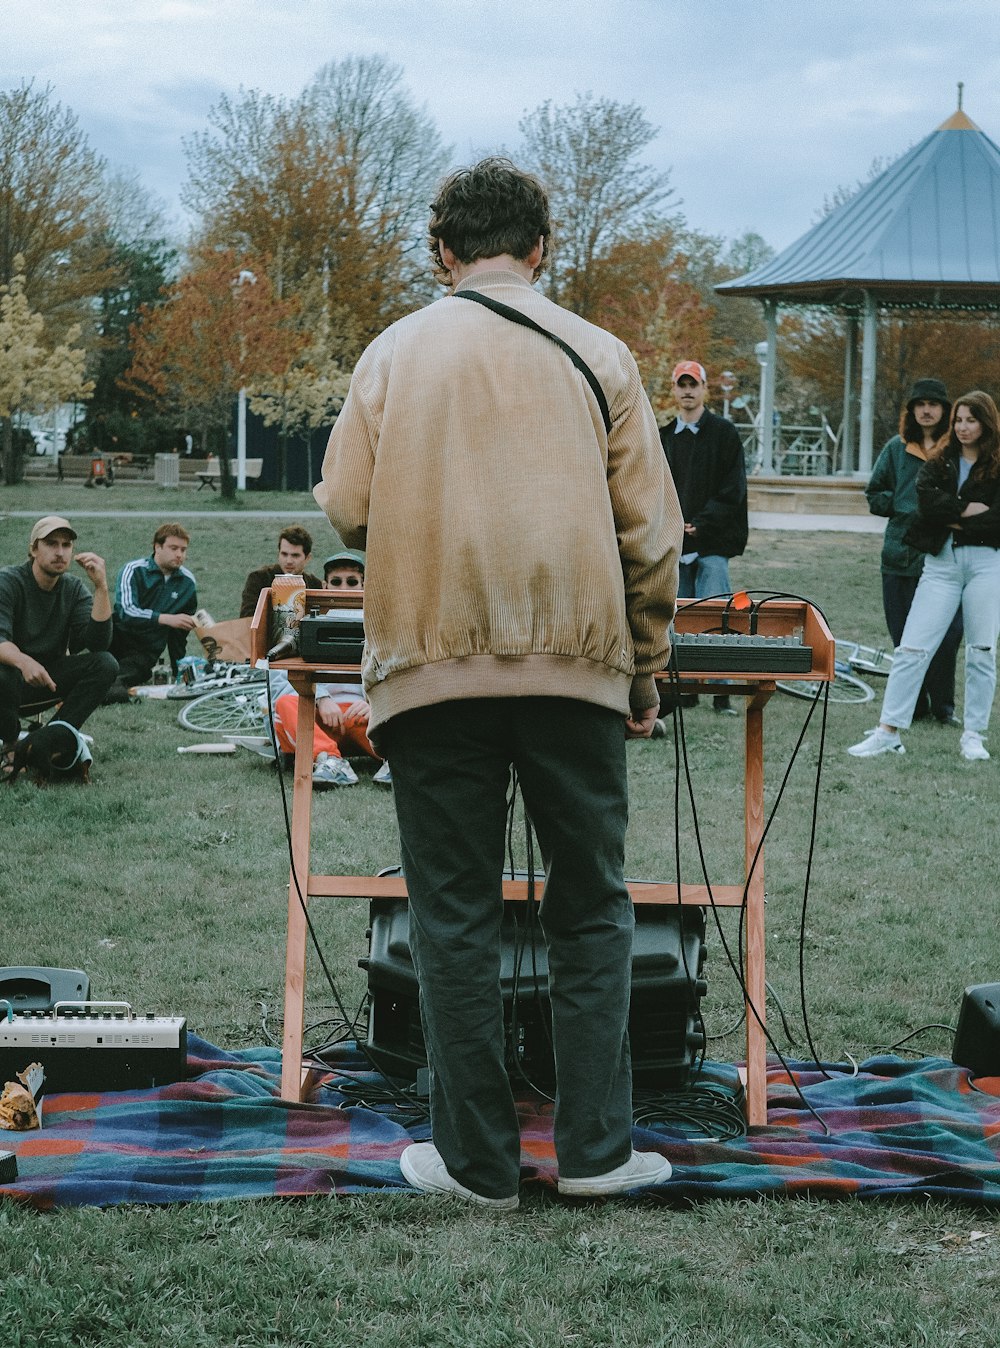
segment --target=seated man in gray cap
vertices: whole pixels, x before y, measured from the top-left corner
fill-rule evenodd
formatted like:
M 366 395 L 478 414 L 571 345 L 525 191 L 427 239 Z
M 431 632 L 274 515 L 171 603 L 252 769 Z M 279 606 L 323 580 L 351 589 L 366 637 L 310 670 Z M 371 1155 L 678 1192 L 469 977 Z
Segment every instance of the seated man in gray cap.
M 4 763 L 9 773 L 10 750 L 19 736 L 21 711 L 32 704 L 61 702 L 58 719 L 78 730 L 103 700 L 118 671 L 117 662 L 109 652 L 112 632 L 112 608 L 104 559 L 92 552 L 81 552 L 75 559 L 93 584 L 93 595 L 80 579 L 68 573 L 73 560 L 73 545 L 78 536 L 66 518 L 48 515 L 35 523 L 30 534 L 28 560 L 0 570 L 0 741 L 5 746 Z

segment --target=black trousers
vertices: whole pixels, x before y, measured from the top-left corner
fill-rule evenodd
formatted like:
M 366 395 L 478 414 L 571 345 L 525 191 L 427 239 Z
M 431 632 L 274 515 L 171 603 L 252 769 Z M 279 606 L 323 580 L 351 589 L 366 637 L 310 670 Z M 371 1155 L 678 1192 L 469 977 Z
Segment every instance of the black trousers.
M 19 732 L 22 707 L 55 699 L 62 703 L 58 718 L 80 729 L 90 715 L 103 701 L 118 672 L 118 663 L 109 652 L 87 652 L 49 660 L 45 666 L 56 685 L 56 693 L 26 683 L 19 671 L 7 666 L 0 666 L 0 741 L 8 743 L 16 739 Z
M 513 766 L 545 861 L 546 876 L 539 916 L 549 956 L 553 1043 L 557 1081 L 555 1144 L 561 1175 L 576 1178 L 607 1172 L 631 1155 L 631 1069 L 627 1037 L 634 914 L 623 876 L 627 789 L 623 717 L 615 712 L 567 698 L 458 700 L 401 714 L 385 725 L 381 741 L 390 763 L 409 902 L 410 943 L 419 979 L 422 1021 L 431 1071 L 432 1137 L 452 1177 L 485 1197 L 507 1197 L 517 1192 L 520 1163 L 519 1125 L 504 1061 L 503 1006 L 499 982 L 506 806 Z
M 955 674 L 957 655 L 963 639 L 962 612 L 960 606 L 928 667 L 917 703 L 917 716 L 926 716 L 929 712 L 939 719 L 944 719 L 955 711 Z M 920 577 L 903 576 L 882 572 L 883 605 L 887 626 L 894 648 L 899 646 L 905 624 Z

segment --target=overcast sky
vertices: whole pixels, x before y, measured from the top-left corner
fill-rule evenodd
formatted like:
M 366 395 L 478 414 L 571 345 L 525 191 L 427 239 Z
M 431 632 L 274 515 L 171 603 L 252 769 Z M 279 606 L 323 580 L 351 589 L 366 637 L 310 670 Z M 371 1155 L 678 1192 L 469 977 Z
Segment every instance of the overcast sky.
M 380 53 L 403 68 L 406 86 L 431 115 L 457 164 L 518 143 L 518 119 L 544 101 L 570 103 L 579 91 L 640 104 L 660 133 L 645 157 L 669 176 L 691 226 L 731 238 L 754 229 L 780 250 L 809 228 L 828 193 L 866 176 L 873 159 L 896 157 L 936 128 L 956 107 L 956 82 L 965 81 L 965 111 L 991 138 L 1000 142 L 1000 8 L 995 0 L 598 0 L 196 0 L 0 0 L 0 89 L 33 79 L 76 113 L 91 142 L 115 167 L 133 168 L 179 219 L 178 191 L 186 173 L 182 138 L 204 127 L 206 114 L 221 93 L 244 87 L 295 96 L 322 64 L 353 54 Z

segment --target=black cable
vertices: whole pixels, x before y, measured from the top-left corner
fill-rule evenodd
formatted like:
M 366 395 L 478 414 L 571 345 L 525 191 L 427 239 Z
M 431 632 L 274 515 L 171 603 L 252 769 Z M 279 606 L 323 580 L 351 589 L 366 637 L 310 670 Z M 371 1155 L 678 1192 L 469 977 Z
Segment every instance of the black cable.
M 894 1043 L 886 1046 L 867 1046 L 873 1048 L 875 1052 L 893 1052 L 907 1044 L 909 1040 L 930 1030 L 944 1030 L 953 1036 L 956 1032 L 956 1027 L 938 1023 L 928 1023 L 918 1028 Z M 915 1052 L 917 1051 L 908 1049 L 907 1052 Z
M 292 843 L 291 822 L 283 774 L 279 769 L 278 778 L 284 821 L 291 878 L 310 938 L 331 991 L 336 1007 L 345 1023 L 351 1022 L 336 983 L 330 970 L 309 913 L 298 876 Z M 402 1101 L 404 1095 L 375 1059 L 364 1042 L 357 1040 L 357 1047 L 370 1064 L 371 1069 L 385 1081 L 389 1092 L 396 1092 Z M 279 748 L 274 723 L 274 711 L 270 673 L 268 668 L 266 680 L 269 731 L 273 750 L 278 761 Z

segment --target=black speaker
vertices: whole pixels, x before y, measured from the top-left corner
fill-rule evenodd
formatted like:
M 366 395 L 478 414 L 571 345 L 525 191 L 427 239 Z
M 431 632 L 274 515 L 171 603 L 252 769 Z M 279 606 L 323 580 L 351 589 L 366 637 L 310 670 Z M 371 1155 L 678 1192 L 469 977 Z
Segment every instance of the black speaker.
M 704 1031 L 698 1007 L 707 987 L 703 979 L 705 919 L 700 907 L 636 906 L 629 1032 L 635 1085 L 652 1090 L 679 1090 L 688 1084 L 694 1063 L 704 1048 Z M 370 905 L 369 952 L 358 964 L 367 971 L 369 996 L 367 1050 L 387 1075 L 413 1080 L 427 1061 L 419 1014 L 418 987 L 408 942 L 408 908 L 402 900 L 374 900 Z M 511 1081 L 551 1091 L 554 1086 L 547 953 L 537 921 L 527 930 L 525 904 L 506 903 L 501 927 L 501 987 L 505 1009 L 506 1059 Z
M 1000 983 L 971 986 L 965 989 L 952 1049 L 953 1063 L 969 1068 L 973 1076 L 1000 1076 Z

